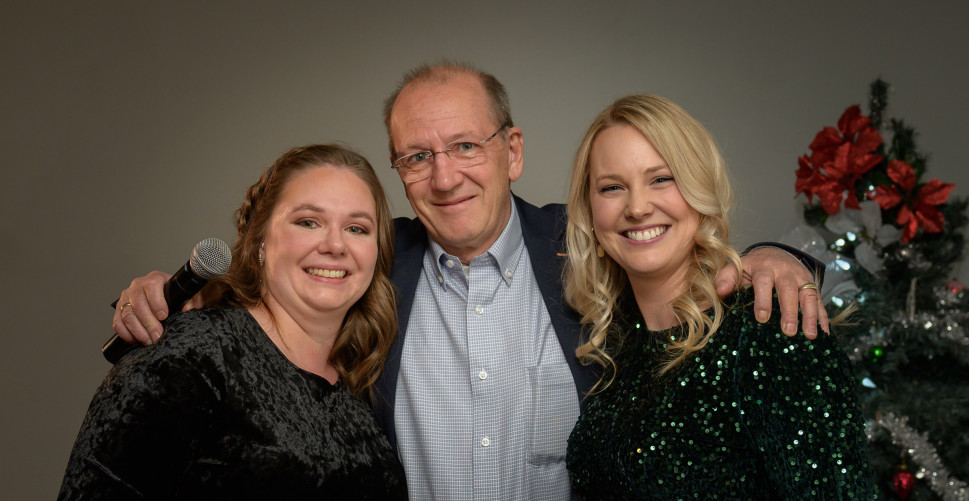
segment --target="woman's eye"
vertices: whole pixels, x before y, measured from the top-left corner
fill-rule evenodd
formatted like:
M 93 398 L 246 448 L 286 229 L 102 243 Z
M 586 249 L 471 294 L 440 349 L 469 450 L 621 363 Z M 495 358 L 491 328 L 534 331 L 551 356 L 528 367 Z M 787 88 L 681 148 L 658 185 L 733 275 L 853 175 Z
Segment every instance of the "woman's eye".
M 671 176 L 659 176 L 661 177 L 657 177 L 654 181 L 654 183 L 660 183 L 673 182 L 675 179 Z
M 621 189 L 621 186 L 617 185 L 609 185 L 601 188 L 599 189 L 600 193 L 605 193 L 610 192 L 617 191 Z
M 314 228 L 318 226 L 316 222 L 312 220 L 304 219 L 305 220 L 300 220 L 296 222 L 297 225 L 302 227 L 309 228 Z
M 365 234 L 370 233 L 368 229 L 362 226 L 357 225 L 353 225 L 353 226 L 348 227 L 348 231 L 352 233 L 359 234 Z

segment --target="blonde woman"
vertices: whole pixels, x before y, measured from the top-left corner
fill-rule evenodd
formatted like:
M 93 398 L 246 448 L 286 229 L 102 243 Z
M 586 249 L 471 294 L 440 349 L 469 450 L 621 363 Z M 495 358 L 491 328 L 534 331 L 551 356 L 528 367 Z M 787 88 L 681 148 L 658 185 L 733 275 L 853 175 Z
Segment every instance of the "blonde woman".
M 783 336 L 778 314 L 764 324 L 755 321 L 752 290 L 743 290 L 719 299 L 714 282 L 717 271 L 729 264 L 740 266 L 739 256 L 728 244 L 731 190 L 724 162 L 710 134 L 675 103 L 653 95 L 633 95 L 618 100 L 599 115 L 588 131 L 577 153 L 569 199 L 567 236 L 569 260 L 564 276 L 567 300 L 581 315 L 587 337 L 576 353 L 584 363 L 601 365 L 604 374 L 587 400 L 569 440 L 568 465 L 575 492 L 590 499 L 723 499 L 870 498 L 874 495 L 863 428 L 849 362 L 832 336 L 821 335 L 815 340 Z M 811 282 L 800 293 L 818 294 Z

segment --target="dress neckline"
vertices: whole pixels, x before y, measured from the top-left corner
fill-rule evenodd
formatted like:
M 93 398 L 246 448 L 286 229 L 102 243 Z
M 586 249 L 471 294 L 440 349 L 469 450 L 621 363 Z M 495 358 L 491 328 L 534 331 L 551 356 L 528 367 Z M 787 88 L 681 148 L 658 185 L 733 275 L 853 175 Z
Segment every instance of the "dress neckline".
M 272 340 L 269 335 L 258 321 L 247 308 L 241 308 L 258 330 L 259 335 L 253 336 L 260 339 L 256 342 L 261 343 L 269 349 L 271 353 L 281 358 L 290 367 L 303 377 L 303 378 L 333 389 L 339 389 L 343 386 L 342 381 L 339 377 L 335 383 L 331 383 L 324 377 L 301 368 L 291 361 L 279 348 Z

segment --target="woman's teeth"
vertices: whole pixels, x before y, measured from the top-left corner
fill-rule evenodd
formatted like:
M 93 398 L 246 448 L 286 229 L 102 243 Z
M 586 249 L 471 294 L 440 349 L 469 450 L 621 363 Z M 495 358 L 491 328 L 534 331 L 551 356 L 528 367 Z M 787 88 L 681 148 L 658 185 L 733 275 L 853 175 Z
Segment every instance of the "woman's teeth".
M 327 278 L 343 278 L 346 274 L 346 270 L 331 270 L 315 268 L 307 268 L 306 271 L 308 273 L 315 276 Z
M 638 231 L 629 231 L 625 232 L 625 236 L 630 239 L 636 241 L 646 241 L 655 238 L 664 233 L 665 233 L 668 228 L 667 226 L 658 226 L 646 230 Z

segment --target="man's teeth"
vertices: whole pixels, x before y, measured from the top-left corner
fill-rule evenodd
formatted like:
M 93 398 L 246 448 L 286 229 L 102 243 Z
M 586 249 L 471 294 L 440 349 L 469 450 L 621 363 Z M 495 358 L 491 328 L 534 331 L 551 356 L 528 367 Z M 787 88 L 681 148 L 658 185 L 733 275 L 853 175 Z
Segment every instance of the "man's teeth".
M 346 274 L 346 270 L 331 270 L 315 268 L 307 268 L 306 271 L 310 274 L 316 276 L 327 278 L 343 278 Z
M 635 241 L 646 241 L 655 238 L 664 233 L 665 233 L 668 228 L 667 226 L 657 226 L 647 230 L 637 231 L 629 231 L 625 233 L 628 238 Z

